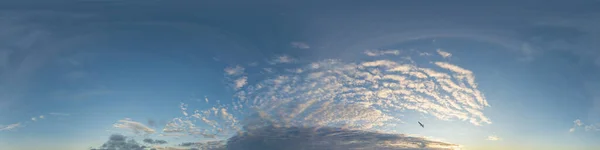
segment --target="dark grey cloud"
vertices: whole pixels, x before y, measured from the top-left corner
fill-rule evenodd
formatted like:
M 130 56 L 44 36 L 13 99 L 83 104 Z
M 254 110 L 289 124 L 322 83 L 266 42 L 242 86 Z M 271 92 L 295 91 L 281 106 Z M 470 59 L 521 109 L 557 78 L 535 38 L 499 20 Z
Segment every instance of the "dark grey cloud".
M 125 136 L 118 134 L 114 134 L 110 136 L 108 141 L 106 142 L 100 147 L 92 150 L 143 150 L 149 147 L 140 144 L 135 141 L 136 140 L 130 139 L 129 139 Z
M 143 140 L 144 143 L 153 144 L 167 144 L 168 142 L 164 140 L 155 140 L 148 138 L 147 138 Z
M 226 143 L 223 141 L 199 142 L 191 142 L 179 144 L 179 146 L 189 147 L 193 147 L 201 149 L 218 150 L 259 150 L 303 150 L 307 149 L 314 150 L 336 150 L 359 149 L 396 150 L 411 150 L 415 149 L 430 150 L 439 150 L 454 149 L 459 145 L 442 142 L 434 141 L 419 137 L 413 137 L 400 134 L 391 134 L 368 131 L 356 130 L 349 130 L 340 128 L 326 127 L 317 128 L 311 127 L 286 127 L 266 126 L 259 128 L 253 128 L 245 132 L 239 134 L 228 139 Z

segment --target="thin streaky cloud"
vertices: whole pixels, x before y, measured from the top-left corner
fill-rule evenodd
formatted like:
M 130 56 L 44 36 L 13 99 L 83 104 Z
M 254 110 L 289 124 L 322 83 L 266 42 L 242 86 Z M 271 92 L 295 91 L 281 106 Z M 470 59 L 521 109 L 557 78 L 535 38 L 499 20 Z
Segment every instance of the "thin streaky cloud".
M 21 123 L 14 123 L 16 124 L 11 124 L 4 126 L 5 125 L 0 125 L 0 131 L 7 131 L 12 130 L 21 126 L 22 126 Z
M 497 141 L 501 140 L 501 138 L 497 136 L 493 135 L 489 135 L 491 136 L 488 136 L 486 140 L 493 141 Z
M 155 133 L 155 130 L 139 122 L 132 121 L 131 119 L 127 118 L 126 119 L 120 120 L 112 126 L 116 128 L 129 130 L 137 134 L 142 133 L 148 134 L 152 134 Z
M 441 56 L 444 58 L 449 58 L 453 55 L 451 53 L 444 51 L 440 49 L 437 49 L 436 52 Z
M 290 45 L 295 48 L 302 49 L 309 49 L 310 47 L 309 45 L 303 42 L 291 42 Z
M 375 56 L 392 55 L 396 55 L 396 56 L 400 54 L 400 51 L 398 50 L 366 50 L 364 53 L 365 55 L 370 56 Z

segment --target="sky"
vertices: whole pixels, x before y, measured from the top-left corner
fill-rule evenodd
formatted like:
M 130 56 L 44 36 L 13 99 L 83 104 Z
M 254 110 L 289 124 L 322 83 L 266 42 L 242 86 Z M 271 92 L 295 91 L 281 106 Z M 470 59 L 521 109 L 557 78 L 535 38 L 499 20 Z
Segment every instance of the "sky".
M 554 0 L 546 1 L 537 0 L 488 2 L 466 0 L 452 1 L 277 1 L 268 0 L 246 1 L 232 0 L 216 1 L 66 0 L 52 1 L 0 1 L 0 149 L 17 150 L 66 150 L 122 148 L 127 149 L 341 149 L 356 148 L 385 149 L 599 149 L 600 131 L 600 35 L 600 1 L 584 0 L 571 2 Z

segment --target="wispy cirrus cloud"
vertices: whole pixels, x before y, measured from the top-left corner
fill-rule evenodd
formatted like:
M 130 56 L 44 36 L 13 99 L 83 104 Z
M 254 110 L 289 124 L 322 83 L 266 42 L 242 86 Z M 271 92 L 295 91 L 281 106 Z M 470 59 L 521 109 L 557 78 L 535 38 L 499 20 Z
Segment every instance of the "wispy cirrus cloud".
M 391 55 L 396 55 L 396 56 L 400 54 L 400 51 L 398 50 L 366 50 L 364 53 L 365 55 L 370 56 L 374 56 Z
M 245 68 L 242 67 L 238 65 L 234 67 L 228 67 L 224 69 L 226 75 L 234 76 L 235 75 L 240 75 L 244 73 Z
M 491 136 L 488 136 L 486 140 L 493 141 L 497 141 L 502 140 L 500 137 L 493 135 L 489 135 Z
M 7 131 L 12 130 L 14 129 L 22 126 L 21 123 L 13 123 L 15 124 L 4 125 L 0 125 L 0 131 Z
M 272 65 L 286 63 L 291 63 L 296 61 L 297 60 L 287 55 L 279 55 L 281 56 L 277 56 L 268 62 Z
M 302 49 L 309 49 L 310 47 L 309 45 L 303 42 L 299 42 L 298 41 L 294 42 L 291 42 L 290 45 L 295 48 Z
M 152 134 L 155 133 L 155 130 L 141 123 L 137 122 L 134 121 L 128 118 L 126 118 L 122 120 L 117 121 L 119 122 L 114 124 L 113 123 L 113 127 L 121 129 L 124 129 L 129 130 L 137 134 L 142 133 L 148 134 Z
M 453 55 L 451 53 L 444 51 L 441 49 L 437 49 L 436 52 L 441 56 L 444 58 L 449 58 Z

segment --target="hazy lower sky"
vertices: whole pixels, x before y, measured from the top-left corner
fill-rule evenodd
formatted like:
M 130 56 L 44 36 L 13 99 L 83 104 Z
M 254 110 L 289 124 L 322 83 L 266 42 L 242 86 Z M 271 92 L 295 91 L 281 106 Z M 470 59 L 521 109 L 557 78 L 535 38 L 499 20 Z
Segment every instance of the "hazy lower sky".
M 361 130 L 369 133 L 354 135 L 374 137 L 373 142 L 350 145 L 368 147 L 380 140 L 390 139 L 388 134 L 403 135 L 394 141 L 403 148 L 516 149 L 600 149 L 600 131 L 600 21 L 600 0 L 575 1 L 537 0 L 489 2 L 473 1 L 318 1 L 232 0 L 218 1 L 190 0 L 54 0 L 0 1 L 0 149 L 15 150 L 74 150 L 100 148 L 131 138 L 138 143 L 120 143 L 159 149 L 215 149 L 206 145 L 252 147 L 252 143 L 226 143 L 230 137 L 253 139 L 251 132 L 267 132 L 262 126 L 303 131 L 307 128 L 333 135 L 312 141 L 303 141 L 323 149 L 343 149 L 348 147 L 315 143 L 336 139 L 339 134 L 313 129 L 322 127 L 345 131 Z M 267 131 L 270 134 L 292 133 Z

